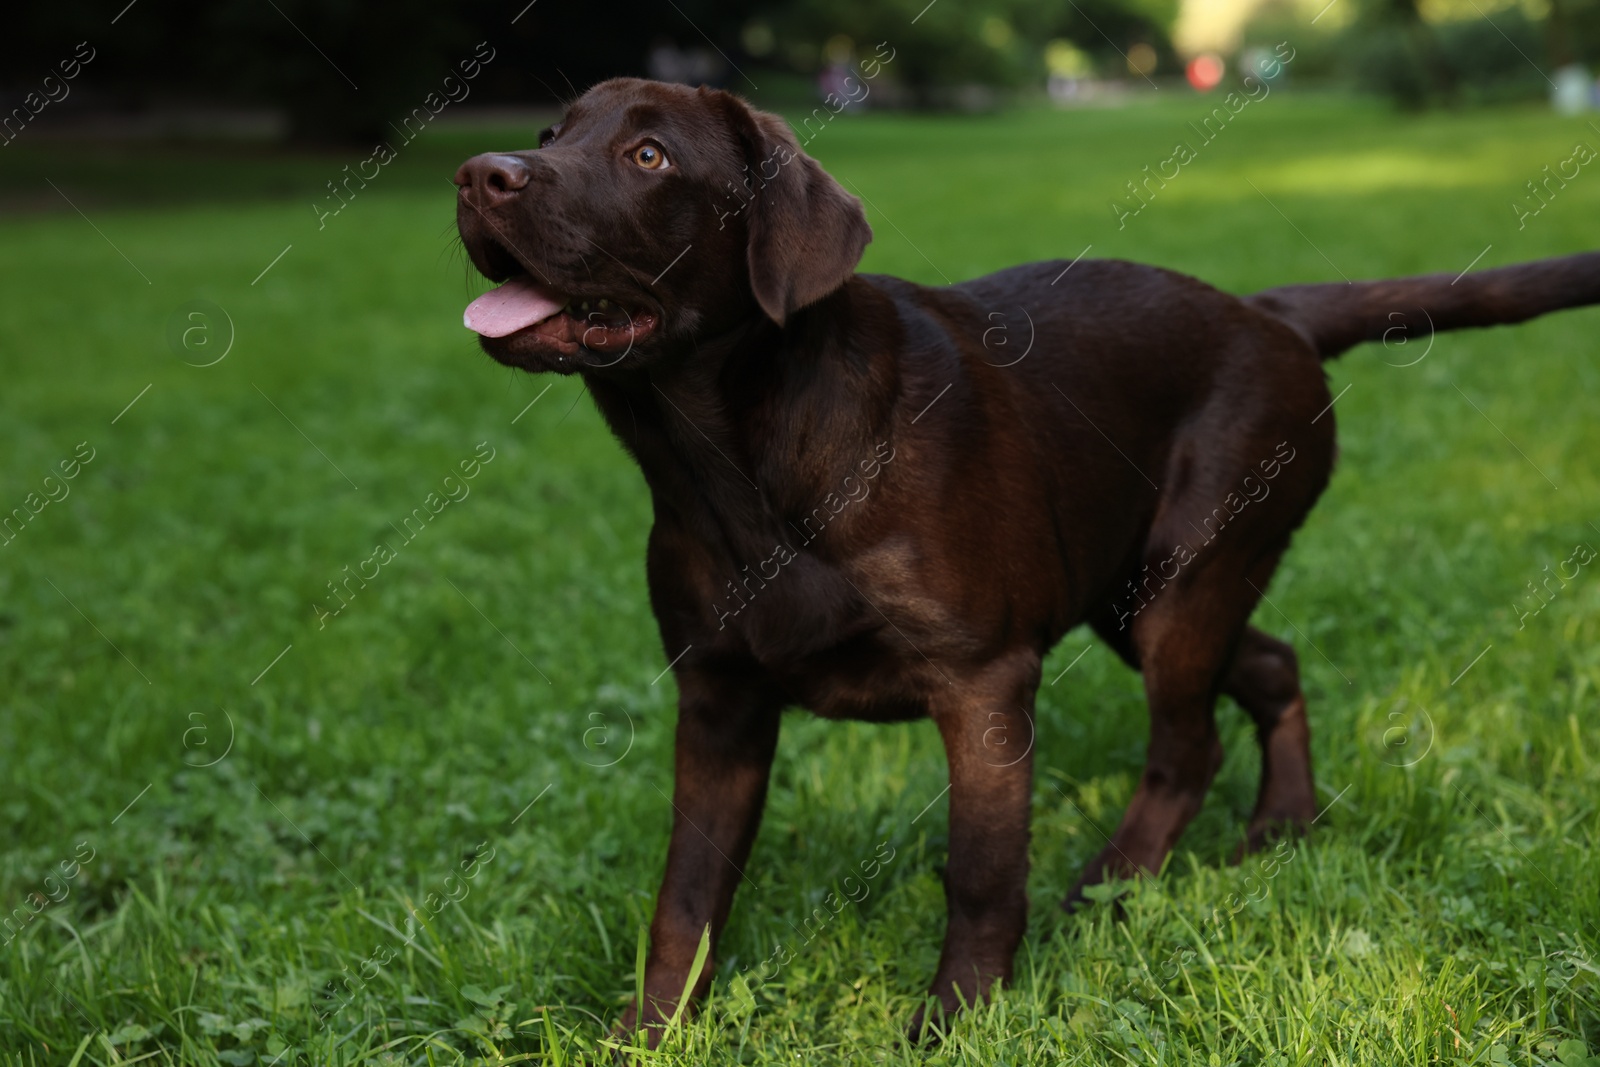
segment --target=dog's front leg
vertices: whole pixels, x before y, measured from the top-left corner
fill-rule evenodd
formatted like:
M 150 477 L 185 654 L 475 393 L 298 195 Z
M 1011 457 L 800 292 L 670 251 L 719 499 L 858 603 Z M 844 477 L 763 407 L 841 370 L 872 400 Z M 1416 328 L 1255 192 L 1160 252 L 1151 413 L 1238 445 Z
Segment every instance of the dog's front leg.
M 782 703 L 756 676 L 695 667 L 676 671 L 680 691 L 673 796 L 674 819 L 666 865 L 653 922 L 644 980 L 644 1005 L 630 1005 L 619 1026 L 623 1032 L 646 1026 L 649 1046 L 657 1046 L 684 990 L 704 931 L 710 926 L 713 952 L 739 883 L 747 878 L 743 869 L 758 829 L 778 734 Z M 707 959 L 690 997 L 702 997 L 711 982 L 712 959 Z
M 931 712 L 941 732 L 949 765 L 949 852 L 946 870 L 947 930 L 939 966 L 928 994 L 938 1001 L 934 1011 L 949 1013 L 982 1000 L 995 982 L 1010 980 L 1014 955 L 1025 931 L 1028 904 L 1026 891 L 1034 724 L 1033 701 L 1039 678 L 1039 658 L 1029 650 L 990 665 L 972 678 L 955 680 L 931 700 Z M 909 1031 L 914 1038 L 922 1037 L 927 1020 L 926 1009 L 919 1011 Z

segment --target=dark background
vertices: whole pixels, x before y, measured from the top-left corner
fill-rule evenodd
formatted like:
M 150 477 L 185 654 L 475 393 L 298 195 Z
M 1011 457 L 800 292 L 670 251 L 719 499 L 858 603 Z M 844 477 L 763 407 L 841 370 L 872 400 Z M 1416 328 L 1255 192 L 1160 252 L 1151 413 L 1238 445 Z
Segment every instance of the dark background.
M 1075 0 L 1043 0 L 976 4 L 940 0 L 911 25 L 924 1 L 867 5 L 826 0 L 763 4 L 710 0 L 586 3 L 556 0 L 443 4 L 416 0 L 379 4 L 342 0 L 142 0 L 110 27 L 125 0 L 88 5 L 32 4 L 18 15 L 0 43 L 0 85 L 26 91 L 84 39 L 98 48 L 92 65 L 94 94 L 78 93 L 75 108 L 139 110 L 173 103 L 278 107 L 288 111 L 294 135 L 302 139 L 365 138 L 381 132 L 386 121 L 416 105 L 481 40 L 495 49 L 496 58 L 473 83 L 473 103 L 555 103 L 608 76 L 647 74 L 649 49 L 660 42 L 712 54 L 718 68 L 708 80 L 748 94 L 766 72 L 781 86 L 810 78 L 823 64 L 824 42 L 843 33 L 862 47 L 892 35 L 898 54 L 896 73 L 915 101 L 939 85 L 969 83 L 1003 87 L 1042 77 L 1042 59 L 1025 42 L 1067 36 L 1104 61 L 1123 61 L 1110 42 L 1088 26 L 1089 18 L 1124 47 L 1145 40 L 1171 58 L 1165 25 L 1175 11 L 1175 0 Z M 979 42 L 983 22 L 1002 17 L 1014 31 L 1005 48 Z M 771 43 L 756 56 L 744 43 L 752 23 Z
M 365 140 L 382 134 L 388 121 L 416 106 L 482 40 L 497 54 L 473 84 L 472 104 L 552 104 L 609 75 L 649 73 L 649 50 L 660 43 L 703 52 L 711 64 L 705 80 L 754 96 L 787 94 L 794 103 L 812 94 L 817 72 L 843 46 L 858 60 L 884 39 L 897 51 L 891 76 L 900 107 L 971 106 L 973 86 L 989 90 L 979 101 L 1043 89 L 1047 41 L 1067 39 L 1088 55 L 1096 76 L 1130 80 L 1126 55 L 1141 43 L 1156 51 L 1158 77 L 1175 77 L 1183 68 L 1169 38 L 1179 0 L 935 0 L 791 0 L 756 4 L 721 0 L 652 0 L 593 3 L 553 0 L 441 4 L 418 0 L 378 4 L 349 0 L 135 0 L 89 4 L 31 4 L 12 14 L 0 42 L 0 108 L 10 109 L 83 40 L 96 49 L 91 78 L 80 77 L 51 120 L 91 113 L 131 114 L 184 106 L 271 108 L 288 119 L 287 133 L 300 141 Z M 1538 96 L 1549 88 L 1542 74 L 1570 61 L 1600 61 L 1600 0 L 1552 0 L 1548 14 L 1535 20 L 1517 6 L 1451 21 L 1424 21 L 1415 0 L 1345 0 L 1339 31 L 1295 35 L 1303 43 L 1294 76 L 1386 95 L 1403 106 L 1457 105 Z M 1306 12 L 1274 0 L 1257 13 L 1242 45 L 1282 40 L 1282 30 L 1306 26 Z

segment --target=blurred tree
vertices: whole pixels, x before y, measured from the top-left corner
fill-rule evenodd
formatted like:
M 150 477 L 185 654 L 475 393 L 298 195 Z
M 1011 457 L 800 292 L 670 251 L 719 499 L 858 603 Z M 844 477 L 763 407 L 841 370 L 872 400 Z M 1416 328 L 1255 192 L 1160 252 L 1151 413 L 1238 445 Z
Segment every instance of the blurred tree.
M 1432 28 L 1422 16 L 1417 0 L 1360 0 L 1358 17 L 1350 35 L 1352 58 L 1359 82 L 1389 96 L 1407 108 L 1420 108 L 1431 102 L 1452 100 L 1456 93 L 1456 76 L 1446 60 Z
M 1327 21 L 1316 31 L 1306 21 L 1323 6 L 1294 0 L 1267 0 L 1245 29 L 1246 44 L 1253 45 L 1290 38 L 1301 54 L 1295 64 L 1295 77 L 1341 80 L 1360 89 L 1384 95 L 1405 107 L 1483 104 L 1547 97 L 1554 69 L 1569 63 L 1600 64 L 1600 0 L 1364 0 L 1351 24 L 1336 32 Z
M 194 58 L 202 79 L 245 98 L 271 101 L 287 109 L 293 134 L 301 140 L 394 139 L 389 122 L 422 103 L 427 94 L 438 90 L 457 59 L 470 58 L 474 41 L 470 26 L 446 7 L 426 0 L 390 0 L 379 13 L 359 0 L 264 0 L 207 4 L 203 8 L 204 46 Z M 224 42 L 249 42 L 247 47 L 219 47 Z
M 1593 68 L 1600 66 L 1600 0 L 1551 0 L 1551 16 L 1547 21 L 1549 46 L 1552 59 L 1557 66 L 1572 62 L 1582 62 Z
M 381 6 L 359 0 L 145 0 L 132 6 L 113 0 L 86 8 L 75 5 L 29 5 L 16 13 L 20 31 L 0 39 L 0 68 L 9 76 L 34 68 L 44 70 L 77 41 L 87 40 L 98 53 L 80 80 L 85 95 L 130 111 L 173 102 L 227 106 L 268 104 L 285 109 L 295 134 L 304 139 L 371 138 L 385 128 L 387 120 L 419 103 L 447 72 L 457 53 L 470 54 L 473 38 L 465 21 L 427 0 L 394 0 Z
M 1103 72 L 1126 75 L 1127 52 L 1139 42 L 1152 46 L 1169 69 L 1174 65 L 1169 31 L 1179 0 L 987 0 L 977 3 L 954 0 L 884 0 L 868 5 L 855 0 L 797 0 L 789 4 L 768 5 L 762 16 L 774 27 L 775 53 L 797 69 L 809 71 L 828 61 L 831 41 L 837 50 L 852 46 L 866 55 L 881 41 L 896 49 L 892 75 L 923 103 L 944 103 L 948 88 L 974 84 L 1001 87 L 1044 83 L 1044 50 L 1047 40 L 1065 37 L 1091 55 Z
M 0 36 L 0 114 L 10 110 L 84 40 L 96 55 L 73 84 L 71 98 L 40 119 L 45 122 L 86 105 L 136 110 L 173 103 L 280 107 L 300 140 L 367 140 L 392 136 L 392 123 L 416 108 L 484 41 L 495 53 L 471 84 L 471 102 L 557 102 L 608 76 L 645 73 L 651 48 L 666 44 L 710 57 L 710 79 L 743 92 L 785 70 L 794 91 L 810 93 L 810 79 L 828 60 L 869 57 L 880 40 L 896 51 L 889 77 L 923 105 L 953 104 L 961 87 L 1043 85 L 1047 42 L 1065 38 L 1087 54 L 1100 74 L 1122 76 L 1149 45 L 1165 72 L 1178 69 L 1169 34 L 1180 0 L 678 0 L 613 0 L 604 4 L 565 0 L 464 0 L 446 5 L 417 0 L 156 0 L 86 0 L 82 3 L 20 5 Z M 1355 0 L 1360 15 L 1344 35 L 1300 33 L 1309 49 L 1294 75 L 1309 77 L 1335 63 L 1358 84 L 1411 106 L 1537 95 L 1548 87 L 1517 48 L 1546 70 L 1572 59 L 1600 66 L 1600 0 L 1528 0 L 1508 8 L 1480 0 Z M 1279 3 L 1266 5 L 1251 35 L 1285 39 L 1278 27 L 1304 21 Z M 1326 37 L 1338 58 L 1316 59 L 1312 36 Z
M 97 56 L 74 87 L 75 101 L 52 115 L 91 105 L 134 111 L 169 104 L 277 107 L 287 115 L 294 138 L 313 141 L 389 139 L 396 120 L 418 108 L 483 40 L 495 54 L 470 84 L 472 102 L 556 101 L 608 76 L 646 73 L 648 55 L 659 45 L 700 53 L 713 80 L 747 92 L 755 86 L 743 73 L 775 68 L 814 74 L 830 53 L 868 55 L 879 40 L 895 49 L 894 77 L 922 104 L 950 103 L 949 87 L 1043 85 L 1045 42 L 1065 37 L 1083 49 L 1103 72 L 1127 76 L 1128 53 L 1152 48 L 1166 70 L 1176 68 L 1168 34 L 1179 0 L 933 0 L 770 0 L 758 5 L 740 0 L 615 0 L 604 5 L 566 0 L 469 0 L 447 5 L 421 0 L 147 0 L 89 0 L 84 4 L 28 4 L 9 14 L 8 32 L 0 37 L 0 89 L 20 98 L 80 41 L 89 41 Z
M 1490 7 L 1479 1 L 1431 0 L 1420 12 L 1407 0 L 1370 0 L 1360 16 L 1336 41 L 1343 67 L 1356 87 L 1385 95 L 1407 109 L 1435 105 L 1477 104 L 1544 97 L 1550 89 L 1547 72 L 1574 56 L 1594 55 L 1595 38 L 1584 39 L 1586 29 L 1575 14 L 1598 7 L 1594 0 L 1565 0 L 1572 8 L 1547 8 L 1543 19 L 1532 17 L 1522 5 Z
M 9 12 L 7 32 L 0 36 L 0 86 L 18 99 L 0 102 L 9 109 L 81 41 L 88 40 L 98 53 L 73 87 L 80 107 L 89 99 L 134 111 L 168 102 L 277 106 L 287 111 L 295 137 L 310 140 L 367 140 L 385 136 L 392 122 L 417 107 L 485 40 L 496 55 L 472 83 L 473 102 L 555 101 L 608 76 L 643 73 L 651 41 L 663 37 L 732 54 L 750 5 L 733 0 L 616 0 L 602 5 L 564 0 L 472 0 L 446 5 L 420 0 L 152 0 L 92 0 L 87 4 L 34 4 Z

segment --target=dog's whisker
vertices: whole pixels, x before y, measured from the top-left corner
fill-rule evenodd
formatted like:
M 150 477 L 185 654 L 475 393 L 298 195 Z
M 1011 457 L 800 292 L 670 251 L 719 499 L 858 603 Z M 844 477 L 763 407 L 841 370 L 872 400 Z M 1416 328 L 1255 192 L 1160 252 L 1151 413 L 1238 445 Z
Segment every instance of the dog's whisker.
M 567 83 L 569 89 L 572 95 L 565 108 L 570 108 L 572 102 L 575 102 L 581 95 L 564 71 L 564 69 L 558 66 L 556 70 Z

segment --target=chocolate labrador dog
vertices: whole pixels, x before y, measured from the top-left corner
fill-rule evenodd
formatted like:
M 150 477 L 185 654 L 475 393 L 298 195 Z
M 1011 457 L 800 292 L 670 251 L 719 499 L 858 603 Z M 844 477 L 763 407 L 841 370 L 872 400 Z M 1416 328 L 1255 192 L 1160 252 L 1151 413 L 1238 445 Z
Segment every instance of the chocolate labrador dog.
M 1025 925 L 1034 701 L 1044 657 L 1066 632 L 1084 621 L 1145 679 L 1151 725 L 1145 769 L 1121 824 L 1066 900 L 1100 880 L 1157 871 L 1203 800 L 1222 757 L 1213 711 L 1219 693 L 1232 697 L 1255 722 L 1264 762 L 1247 848 L 1316 817 L 1306 710 L 1293 649 L 1248 622 L 1292 536 L 1327 483 L 1335 456 L 1333 411 L 1320 361 L 1387 333 L 1489 326 L 1600 300 L 1600 254 L 1591 253 L 1463 275 L 1279 288 L 1241 299 L 1167 270 L 1116 261 L 1036 262 L 940 289 L 854 271 L 871 233 L 860 204 L 802 151 L 787 123 L 724 92 L 621 78 L 591 88 L 529 150 L 474 156 L 457 171 L 459 235 L 478 270 L 501 285 L 469 305 L 464 319 L 495 361 L 532 372 L 580 374 L 602 415 L 641 468 L 655 507 L 647 563 L 651 602 L 679 690 L 672 836 L 645 968 L 644 993 L 620 1024 L 658 1036 L 684 990 L 704 930 L 716 945 L 759 825 L 783 709 L 797 705 L 828 718 L 935 721 L 949 758 L 947 934 L 930 995 L 944 1011 L 981 998 L 1010 972 Z M 1007 316 L 1011 344 L 994 344 L 997 315 Z

